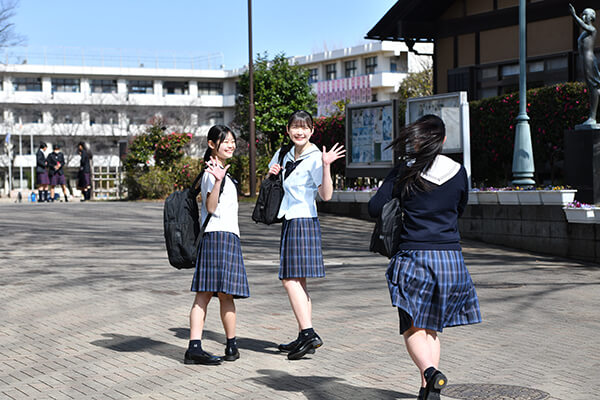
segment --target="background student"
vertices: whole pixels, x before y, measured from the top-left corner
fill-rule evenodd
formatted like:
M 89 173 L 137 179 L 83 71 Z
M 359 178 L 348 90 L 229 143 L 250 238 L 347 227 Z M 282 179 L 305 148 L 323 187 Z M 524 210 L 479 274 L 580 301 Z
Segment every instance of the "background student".
M 298 324 L 299 332 L 297 339 L 289 343 L 279 345 L 279 351 L 288 352 L 288 359 L 294 360 L 302 358 L 307 352 L 312 352 L 323 344 L 322 340 L 314 330 L 312 324 L 312 302 L 308 292 L 306 278 L 325 277 L 321 244 L 321 232 L 315 203 L 317 192 L 324 201 L 331 199 L 333 188 L 330 169 L 331 163 L 344 156 L 345 150 L 336 143 L 329 152 L 321 151 L 309 141 L 314 131 L 312 116 L 304 111 L 297 111 L 290 116 L 287 126 L 287 133 L 293 145 L 285 148 L 286 153 L 283 161 L 284 169 L 278 164 L 279 150 L 273 157 L 269 165 L 269 174 L 284 173 L 284 195 L 278 217 L 284 219 L 281 233 L 279 278 L 282 282 L 287 294 Z
M 48 167 L 47 159 L 44 153 L 46 151 L 47 147 L 46 143 L 41 142 L 38 150 L 36 154 L 36 170 L 38 190 L 38 202 L 43 202 L 48 201 L 48 186 L 50 183 L 47 167 Z
M 440 154 L 446 138 L 444 122 L 434 115 L 426 115 L 414 123 L 403 128 L 398 138 L 392 144 L 395 151 L 406 156 L 391 172 L 369 203 L 369 213 L 374 217 L 379 216 L 385 203 L 393 197 L 400 197 L 403 210 L 403 227 L 398 252 L 390 261 L 386 275 L 392 302 L 398 308 L 400 332 L 404 337 L 408 353 L 420 371 L 422 383 L 418 398 L 422 400 L 440 400 L 440 391 L 447 383 L 446 377 L 438 370 L 441 348 L 438 333 L 446 327 L 482 322 L 478 300 L 472 280 L 464 263 L 458 229 L 458 219 L 467 204 L 468 192 L 467 174 L 463 166 Z
M 49 154 L 47 159 L 48 163 L 48 170 L 50 178 L 50 201 L 54 201 L 55 193 L 55 186 L 60 185 L 62 189 L 64 197 L 65 202 L 68 202 L 69 193 L 66 187 L 66 181 L 63 168 L 65 164 L 64 154 L 60 150 L 62 145 L 58 144 L 55 144 L 52 152 Z
M 201 193 L 202 197 L 201 218 L 203 224 L 210 213 L 211 216 L 202 239 L 191 290 L 197 293 L 190 313 L 190 342 L 184 357 L 185 364 L 199 364 L 216 365 L 221 363 L 222 358 L 211 354 L 202 349 L 201 341 L 208 304 L 213 296 L 218 296 L 220 304 L 220 313 L 227 340 L 225 351 L 224 360 L 233 361 L 240 357 L 236 341 L 236 310 L 233 298 L 249 298 L 249 288 L 241 250 L 241 245 L 239 236 L 237 188 L 234 182 L 226 173 L 230 165 L 225 166 L 226 160 L 232 157 L 236 147 L 236 137 L 228 127 L 221 125 L 214 125 L 209 131 L 207 137 L 208 148 L 204 157 L 207 167 L 201 181 Z M 222 185 L 224 185 L 222 193 L 219 195 Z

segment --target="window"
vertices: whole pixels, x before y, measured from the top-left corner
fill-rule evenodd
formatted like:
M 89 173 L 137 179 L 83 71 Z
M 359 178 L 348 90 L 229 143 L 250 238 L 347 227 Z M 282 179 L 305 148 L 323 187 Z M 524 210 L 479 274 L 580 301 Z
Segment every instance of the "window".
M 39 124 L 43 123 L 43 119 L 42 112 L 38 110 L 24 109 L 18 109 L 13 112 L 14 123 L 18 123 L 29 124 L 33 123 L 35 124 Z
M 223 95 L 223 83 L 221 82 L 198 82 L 198 95 Z
M 185 82 L 177 81 L 168 81 L 163 83 L 163 94 L 184 95 L 189 95 L 189 83 L 184 81 Z
M 397 63 L 393 61 L 391 62 L 390 63 L 390 72 L 397 72 Z
M 66 79 L 52 78 L 52 92 L 63 92 L 76 93 L 80 92 L 80 79 Z
M 371 102 L 377 102 L 378 100 L 378 98 L 377 93 L 373 93 L 371 96 Z
M 520 68 L 518 64 L 515 64 L 511 65 L 501 66 L 501 71 L 502 77 L 519 75 Z
M 13 83 L 14 91 L 42 91 L 42 87 L 41 78 L 14 78 Z
M 90 125 L 98 124 L 102 124 L 117 125 L 119 121 L 118 114 L 117 110 L 97 110 L 90 112 Z
M 117 93 L 117 80 L 91 80 L 90 85 L 92 93 Z
M 218 124 L 222 124 L 224 120 L 224 112 L 222 111 L 219 111 L 215 112 L 211 112 L 207 115 L 209 122 L 210 125 Z
M 550 70 L 557 70 L 564 69 L 568 68 L 568 61 L 566 57 L 562 57 L 564 58 L 557 58 L 551 59 L 547 61 L 547 69 Z
M 349 78 L 357 76 L 357 71 L 356 60 L 350 60 L 352 61 L 347 61 L 344 63 L 345 67 L 345 78 Z
M 316 68 L 312 68 L 314 69 L 310 69 L 309 74 L 309 83 L 317 82 L 318 80 L 318 69 Z
M 532 62 L 528 64 L 528 72 L 532 72 L 530 73 L 537 72 L 543 72 L 544 70 L 544 62 L 542 61 L 538 61 L 536 62 Z
M 334 63 L 330 64 L 326 64 L 326 79 L 328 80 L 332 80 L 336 79 L 336 64 Z
M 156 116 L 152 113 L 145 112 L 140 110 L 139 112 L 131 112 L 127 114 L 127 116 L 128 120 L 131 125 L 144 125 L 149 124 L 150 120 Z
M 81 122 L 81 117 L 80 113 L 74 110 L 58 110 L 54 115 L 54 123 L 61 124 L 75 124 Z
M 153 81 L 147 80 L 130 80 L 127 87 L 128 89 L 128 93 L 135 94 L 154 94 L 153 85 Z
M 365 73 L 368 74 L 374 74 L 377 67 L 377 56 L 373 56 L 375 57 L 370 57 L 365 59 Z
M 483 68 L 481 71 L 482 77 L 482 79 L 494 78 L 497 78 L 498 73 L 497 72 L 497 67 L 491 67 L 487 68 Z

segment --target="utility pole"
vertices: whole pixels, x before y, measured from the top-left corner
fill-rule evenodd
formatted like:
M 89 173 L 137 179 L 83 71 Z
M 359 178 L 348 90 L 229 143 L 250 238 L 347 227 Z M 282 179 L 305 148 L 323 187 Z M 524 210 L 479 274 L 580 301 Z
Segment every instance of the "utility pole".
M 256 144 L 255 121 L 254 90 L 253 58 L 252 39 L 252 0 L 248 0 L 248 10 L 249 54 L 249 165 L 249 181 L 250 197 L 254 197 L 256 194 Z

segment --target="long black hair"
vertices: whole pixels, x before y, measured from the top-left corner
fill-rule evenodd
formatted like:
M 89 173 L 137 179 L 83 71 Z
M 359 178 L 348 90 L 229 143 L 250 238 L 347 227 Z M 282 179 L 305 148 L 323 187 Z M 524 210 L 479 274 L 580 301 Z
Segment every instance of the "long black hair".
M 212 149 L 208 145 L 208 141 L 211 141 L 215 144 L 216 148 L 215 150 L 218 150 L 223 141 L 226 139 L 228 132 L 232 135 L 234 140 L 237 142 L 236 136 L 232 130 L 228 127 L 224 125 L 213 125 L 209 130 L 207 136 L 207 149 L 204 156 L 204 161 L 206 162 L 210 161 L 210 158 L 212 154 Z
M 419 191 L 427 191 L 431 189 L 431 185 L 426 182 L 421 176 L 421 173 L 426 172 L 431 166 L 437 155 L 441 153 L 443 147 L 445 136 L 445 126 L 442 120 L 438 117 L 434 115 L 425 115 L 413 123 L 408 125 L 401 129 L 398 138 L 393 141 L 389 147 L 393 147 L 395 151 L 402 155 L 403 163 L 403 170 L 400 177 L 397 181 L 395 187 L 395 191 L 402 189 L 402 194 L 407 195 Z

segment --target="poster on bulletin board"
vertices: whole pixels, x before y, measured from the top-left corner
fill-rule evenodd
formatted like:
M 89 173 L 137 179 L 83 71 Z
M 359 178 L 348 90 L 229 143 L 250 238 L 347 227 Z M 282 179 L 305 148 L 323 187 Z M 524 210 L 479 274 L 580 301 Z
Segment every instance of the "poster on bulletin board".
M 347 104 L 346 109 L 346 143 L 347 147 L 346 168 L 346 176 L 351 177 L 367 176 L 378 177 L 384 177 L 393 166 L 394 160 L 394 151 L 388 147 L 396 137 L 397 127 L 397 105 L 395 100 L 361 104 Z

